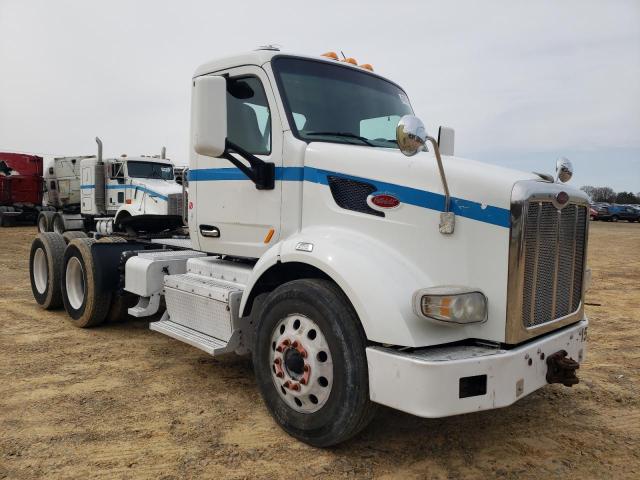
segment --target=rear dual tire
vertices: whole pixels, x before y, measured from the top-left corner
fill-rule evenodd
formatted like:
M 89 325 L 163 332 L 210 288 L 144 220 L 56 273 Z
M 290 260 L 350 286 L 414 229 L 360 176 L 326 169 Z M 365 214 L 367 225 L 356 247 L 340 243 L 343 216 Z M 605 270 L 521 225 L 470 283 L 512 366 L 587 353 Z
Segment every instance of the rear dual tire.
M 60 287 L 63 257 L 66 245 L 62 236 L 51 232 L 45 232 L 39 234 L 32 243 L 29 262 L 31 286 L 34 297 L 39 306 L 48 310 L 61 307 L 63 303 Z
M 52 232 L 53 230 L 53 218 L 56 212 L 49 210 L 44 210 L 39 213 L 37 220 L 37 227 L 39 233 Z
M 87 238 L 87 234 L 85 232 L 81 231 L 67 231 L 62 234 L 66 244 L 70 243 L 73 239 L 80 238 Z
M 51 221 L 51 230 L 57 233 L 61 234 L 65 233 L 66 229 L 64 219 L 60 213 L 55 213 L 52 218 Z
M 96 281 L 96 273 L 91 250 L 91 245 L 96 242 L 94 238 L 77 238 L 70 241 L 64 253 L 61 277 L 61 288 L 63 303 L 71 322 L 79 328 L 86 328 L 101 324 L 108 314 L 112 298 L 112 291 L 102 290 Z

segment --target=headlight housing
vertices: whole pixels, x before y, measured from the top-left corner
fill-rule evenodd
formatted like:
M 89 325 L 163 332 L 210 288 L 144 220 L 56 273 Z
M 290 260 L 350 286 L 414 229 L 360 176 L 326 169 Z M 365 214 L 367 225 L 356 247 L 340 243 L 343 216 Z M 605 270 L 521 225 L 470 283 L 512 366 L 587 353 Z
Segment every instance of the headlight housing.
M 441 324 L 461 325 L 483 323 L 487 320 L 487 298 L 481 291 L 465 287 L 449 286 L 443 286 L 418 290 L 414 295 L 413 302 L 414 310 L 417 315 Z

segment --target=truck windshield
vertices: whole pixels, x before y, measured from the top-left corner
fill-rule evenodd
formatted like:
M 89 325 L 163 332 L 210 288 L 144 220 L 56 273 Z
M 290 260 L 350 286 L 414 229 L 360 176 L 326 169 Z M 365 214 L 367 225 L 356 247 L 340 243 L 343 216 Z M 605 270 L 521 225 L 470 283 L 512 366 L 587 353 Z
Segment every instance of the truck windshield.
M 170 165 L 153 162 L 137 161 L 127 161 L 127 168 L 129 177 L 138 178 L 153 178 L 167 180 L 174 180 L 173 167 Z
M 397 148 L 395 131 L 399 119 L 404 115 L 413 113 L 407 96 L 403 90 L 394 84 L 372 74 L 342 65 L 318 61 L 287 57 L 280 57 L 273 60 L 274 69 L 279 88 L 283 95 L 293 133 L 299 138 L 308 142 L 319 141 Z

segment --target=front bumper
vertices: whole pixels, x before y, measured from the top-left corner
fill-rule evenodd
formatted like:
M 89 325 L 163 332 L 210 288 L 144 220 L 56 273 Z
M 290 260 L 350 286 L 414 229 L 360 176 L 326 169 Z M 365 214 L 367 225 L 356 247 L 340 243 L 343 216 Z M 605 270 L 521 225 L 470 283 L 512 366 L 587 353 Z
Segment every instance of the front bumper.
M 581 363 L 585 357 L 588 322 L 586 318 L 579 322 L 509 350 L 499 349 L 482 346 L 459 346 L 433 347 L 407 352 L 403 352 L 383 347 L 370 347 L 366 349 L 369 373 L 370 397 L 372 401 L 421 417 L 435 418 L 503 407 L 511 404 L 547 384 L 546 376 L 547 368 L 546 358 L 560 350 L 565 350 L 568 356 Z

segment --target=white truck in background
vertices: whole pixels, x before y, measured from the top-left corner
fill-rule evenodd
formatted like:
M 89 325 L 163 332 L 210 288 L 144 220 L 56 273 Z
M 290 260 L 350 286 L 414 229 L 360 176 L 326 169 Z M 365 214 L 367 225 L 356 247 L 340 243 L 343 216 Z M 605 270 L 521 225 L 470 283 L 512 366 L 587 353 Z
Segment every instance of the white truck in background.
M 183 187 L 175 181 L 172 162 L 166 158 L 164 147 L 160 156 L 102 158 L 102 142 L 97 138 L 99 156 L 67 157 L 54 158 L 51 166 L 45 169 L 45 191 L 43 203 L 56 211 L 42 211 L 37 219 L 39 232 L 51 231 L 61 233 L 68 231 L 95 231 L 101 234 L 110 234 L 115 231 L 132 235 L 141 232 L 154 233 L 167 230 L 175 230 L 183 225 Z
M 269 411 L 286 432 L 308 444 L 324 447 L 345 441 L 367 426 L 378 403 L 423 417 L 440 417 L 508 406 L 549 383 L 577 384 L 576 371 L 585 354 L 588 322 L 584 312 L 584 295 L 589 279 L 587 268 L 588 200 L 584 193 L 565 184 L 573 172 L 569 161 L 558 162 L 556 178 L 498 167 L 454 156 L 453 130 L 441 128 L 438 140 L 428 135 L 401 86 L 353 61 L 338 62 L 335 55 L 316 57 L 286 54 L 270 47 L 204 64 L 193 75 L 188 208 L 189 239 L 132 238 L 74 239 L 67 245 L 58 233 L 40 233 L 32 244 L 29 263 L 33 295 L 40 306 L 49 310 L 63 305 L 74 326 L 95 327 L 121 310 L 124 296 L 135 299 L 128 313 L 151 321 L 150 328 L 212 354 L 251 353 L 258 386 Z
M 71 156 L 67 157 L 56 157 L 49 159 L 44 169 L 43 182 L 44 189 L 43 198 L 43 211 L 38 215 L 37 222 L 38 232 L 54 231 L 60 233 L 70 230 L 84 230 L 84 223 L 80 209 L 80 164 L 83 159 L 96 158 L 93 156 Z

